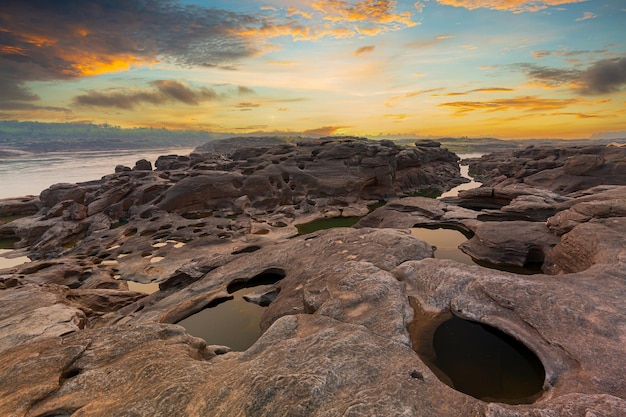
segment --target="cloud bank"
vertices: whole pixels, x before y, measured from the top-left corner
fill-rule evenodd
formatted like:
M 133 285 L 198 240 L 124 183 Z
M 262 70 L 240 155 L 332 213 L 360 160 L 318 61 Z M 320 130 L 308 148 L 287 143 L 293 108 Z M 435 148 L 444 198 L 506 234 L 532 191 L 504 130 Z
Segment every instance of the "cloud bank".
M 154 88 L 151 90 L 143 90 L 124 92 L 115 91 L 109 92 L 88 91 L 86 94 L 80 95 L 74 98 L 74 104 L 78 106 L 82 106 L 105 107 L 131 110 L 144 103 L 153 104 L 157 105 L 167 103 L 180 103 L 192 106 L 196 106 L 208 101 L 216 100 L 219 96 L 214 90 L 204 87 L 195 89 L 175 80 L 160 80 L 149 83 Z
M 457 7 L 462 7 L 471 10 L 482 8 L 505 11 L 516 13 L 529 12 L 537 12 L 545 9 L 551 6 L 560 6 L 568 4 L 581 3 L 587 0 L 436 0 L 439 4 Z
M 564 86 L 568 86 L 585 95 L 596 95 L 609 94 L 621 91 L 626 84 L 626 57 L 619 57 L 619 58 L 599 60 L 592 64 L 586 69 L 582 70 L 574 69 L 553 68 L 529 63 L 517 64 L 515 67 L 521 71 L 526 77 L 539 84 L 551 88 Z
M 143 65 L 165 59 L 180 65 L 211 66 L 225 65 L 258 52 L 251 43 L 235 34 L 242 27 L 258 24 L 260 18 L 227 11 L 180 4 L 170 0 L 102 0 L 80 1 L 65 0 L 43 1 L 3 0 L 0 17 L 0 99 L 6 108 L 15 101 L 35 101 L 40 98 L 27 88 L 25 83 L 31 81 L 65 80 L 128 69 L 136 65 Z

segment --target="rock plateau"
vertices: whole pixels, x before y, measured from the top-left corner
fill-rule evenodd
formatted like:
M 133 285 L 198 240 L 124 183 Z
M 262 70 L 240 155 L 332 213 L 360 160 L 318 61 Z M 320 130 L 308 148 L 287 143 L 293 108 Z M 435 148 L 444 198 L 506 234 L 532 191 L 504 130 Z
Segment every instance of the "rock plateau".
M 15 240 L 15 247 L 33 261 L 0 272 L 0 415 L 16 417 L 107 416 L 398 416 L 581 417 L 626 415 L 626 243 L 626 148 L 527 149 L 512 155 L 490 155 L 471 163 L 487 185 L 440 201 L 416 195 L 426 188 L 444 190 L 461 183 L 457 157 L 432 142 L 419 142 L 411 148 L 353 138 L 329 138 L 292 144 L 259 141 L 215 143 L 188 156 L 163 156 L 153 164 L 141 160 L 133 169 L 121 167 L 97 182 L 53 185 L 36 198 L 0 201 L 0 216 L 25 215 L 0 224 L 0 238 Z M 495 327 L 527 346 L 542 362 L 546 374 L 539 393 L 522 401 L 481 399 L 459 392 L 434 363 L 432 344 L 433 329 L 452 316 Z M 197 312 L 230 299 L 233 285 L 249 285 L 272 276 L 271 287 L 251 298 L 265 301 L 260 338 L 245 352 L 207 343 L 176 323 Z M 408 233 L 413 226 L 454 227 L 472 236 L 461 248 L 486 267 L 433 258 L 434 247 Z M 362 216 L 354 227 L 325 230 L 299 236 L 295 226 L 320 217 Z M 129 283 L 158 284 L 158 290 L 150 293 L 129 290 Z M 534 268 L 536 273 L 529 276 L 493 268 Z M 387 203 L 373 210 L 378 199 Z

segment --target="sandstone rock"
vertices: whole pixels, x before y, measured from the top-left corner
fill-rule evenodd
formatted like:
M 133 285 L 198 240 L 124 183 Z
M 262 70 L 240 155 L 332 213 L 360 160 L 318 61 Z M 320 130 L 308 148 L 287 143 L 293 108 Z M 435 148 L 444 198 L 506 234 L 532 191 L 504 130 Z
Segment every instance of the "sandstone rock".
M 587 181 L 602 172 L 617 172 L 620 163 L 613 152 L 528 149 L 493 166 L 502 182 L 454 199 L 398 198 L 431 183 L 442 188 L 458 180 L 456 157 L 432 143 L 404 149 L 387 140 L 378 143 L 352 138 L 325 138 L 296 144 L 262 145 L 157 160 L 157 171 L 124 171 L 79 186 L 84 192 L 81 203 L 70 197 L 72 187 L 59 186 L 59 197 L 48 191 L 46 204 L 36 215 L 0 225 L 0 236 L 16 237 L 36 260 L 1 272 L 0 282 L 0 416 L 109 416 L 113 415 L 188 416 L 413 416 L 622 417 L 626 412 L 626 385 L 619 370 L 625 369 L 626 312 L 624 308 L 626 265 L 623 186 L 602 185 L 564 195 L 518 182 L 544 169 L 565 170 Z M 547 373 L 541 391 L 526 404 L 507 404 L 487 398 L 477 399 L 451 388 L 450 378 L 432 365 L 432 335 L 438 323 L 452 315 L 493 326 L 526 345 L 539 357 Z M 174 323 L 232 296 L 231 291 L 263 281 L 274 285 L 248 298 L 269 304 L 261 319 L 262 336 L 245 352 L 232 352 L 228 346 L 209 346 Z M 433 247 L 402 230 L 416 225 L 451 226 L 477 233 L 469 246 L 476 256 L 507 265 L 544 261 L 544 274 L 524 276 L 432 258 Z M 296 237 L 295 223 L 331 215 L 363 214 L 369 199 L 384 195 L 394 198 L 350 228 L 333 229 Z M 125 280 L 158 283 L 160 289 L 148 295 L 129 291 Z
M 540 358 L 546 370 L 545 397 L 531 407 L 537 409 L 547 407 L 561 396 L 577 393 L 592 395 L 602 393 L 617 397 L 608 401 L 607 414 L 612 415 L 624 407 L 625 382 L 611 370 L 611 366 L 623 367 L 624 355 L 616 361 L 615 353 L 625 350 L 620 341 L 623 337 L 624 310 L 622 306 L 623 285 L 615 279 L 615 264 L 596 265 L 593 276 L 583 274 L 563 275 L 558 277 L 541 275 L 521 276 L 477 267 L 463 266 L 451 261 L 426 259 L 421 261 L 406 262 L 392 272 L 407 285 L 407 294 L 415 299 L 421 309 L 433 315 L 446 311 L 467 319 L 491 325 L 511 335 L 531 348 Z M 561 415 L 578 415 L 561 409 Z M 618 325 L 604 326 L 607 321 Z M 625 273 L 622 265 L 619 274 Z
M 119 173 L 124 172 L 131 171 L 131 168 L 123 165 L 117 165 L 115 168 L 115 173 Z
M 626 151 L 623 147 L 605 146 L 581 146 L 568 148 L 536 147 L 529 147 L 524 150 L 491 154 L 470 162 L 470 173 L 475 174 L 480 181 L 487 185 L 494 185 L 515 182 L 522 182 L 531 186 L 545 188 L 561 194 L 565 194 L 603 184 L 625 185 L 626 179 Z
M 619 264 L 621 255 L 625 248 L 626 224 L 626 216 L 592 220 L 579 224 L 570 231 L 562 236 L 559 243 L 555 246 L 550 256 L 550 273 L 567 273 L 584 271 L 597 263 Z
M 62 183 L 53 185 L 47 189 L 43 190 L 40 194 L 39 198 L 44 207 L 50 208 L 62 201 L 70 200 L 80 204 L 84 203 L 86 192 L 84 188 L 77 184 L 72 184 Z
M 618 187 L 590 189 L 583 193 L 570 194 L 571 198 L 567 205 L 560 207 L 563 208 L 568 207 L 547 220 L 547 225 L 555 234 L 560 235 L 568 232 L 577 225 L 595 219 L 618 217 L 626 217 L 626 187 L 618 186 Z
M 0 199 L 0 218 L 14 216 L 25 216 L 34 214 L 38 212 L 40 208 L 40 202 L 38 198 L 30 196 L 31 197 L 25 197 L 5 199 Z M 0 219 L 0 225 L 4 223 L 2 219 Z
M 491 264 L 517 266 L 522 267 L 526 265 L 542 265 L 546 256 L 559 241 L 558 237 L 552 234 L 545 224 L 533 222 L 515 221 L 483 223 L 474 229 L 475 235 L 469 240 L 461 244 L 460 248 L 474 259 Z
M 133 169 L 135 171 L 152 171 L 152 166 L 151 162 L 145 159 L 141 159 L 141 160 L 136 161 L 135 165 Z

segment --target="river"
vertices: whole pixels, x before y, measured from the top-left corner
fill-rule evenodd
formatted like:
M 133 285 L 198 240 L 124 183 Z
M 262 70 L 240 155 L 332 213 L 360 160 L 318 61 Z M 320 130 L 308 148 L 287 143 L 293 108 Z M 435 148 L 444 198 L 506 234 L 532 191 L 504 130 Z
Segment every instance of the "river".
M 179 148 L 156 148 L 129 150 L 54 152 L 46 153 L 25 154 L 6 158 L 0 158 L 0 199 L 33 195 L 38 195 L 43 190 L 56 183 L 74 183 L 99 179 L 103 176 L 114 173 L 115 166 L 124 165 L 132 168 L 137 160 L 144 159 L 150 161 L 153 165 L 159 156 L 172 154 L 187 155 L 195 148 L 177 147 Z

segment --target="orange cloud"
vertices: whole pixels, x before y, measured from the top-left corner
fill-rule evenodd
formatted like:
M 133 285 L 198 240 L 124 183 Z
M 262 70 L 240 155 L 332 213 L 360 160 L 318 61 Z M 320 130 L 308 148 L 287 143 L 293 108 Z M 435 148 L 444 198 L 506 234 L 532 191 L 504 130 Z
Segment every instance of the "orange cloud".
M 510 88 L 492 87 L 488 87 L 486 88 L 480 88 L 471 90 L 464 92 L 452 92 L 439 95 L 442 96 L 458 96 L 467 95 L 473 93 L 487 92 L 488 93 L 510 92 L 514 91 L 514 90 Z
M 401 100 L 410 98 L 429 93 L 434 92 L 441 91 L 444 89 L 442 88 L 435 88 L 433 89 L 421 90 L 413 92 L 407 93 L 403 95 L 390 98 L 385 102 L 385 106 L 388 107 L 393 107 L 397 102 Z
M 296 16 L 301 16 L 307 19 L 312 19 L 312 15 L 311 14 L 297 9 L 293 7 L 288 7 L 287 10 L 287 17 Z
M 375 48 L 375 46 L 373 45 L 367 45 L 369 46 L 364 46 L 357 49 L 354 54 L 356 56 L 358 56 L 364 53 L 368 53 L 373 51 Z
M 407 114 L 387 114 L 383 115 L 384 120 L 385 119 L 392 120 L 396 123 L 398 123 L 405 120 L 410 118 L 414 116 L 412 116 Z
M 469 92 L 509 92 L 514 91 L 514 90 L 510 88 L 494 87 L 486 87 L 488 88 L 484 88 L 474 89 Z
M 587 0 L 436 0 L 439 4 L 456 7 L 462 7 L 471 10 L 481 8 L 485 8 L 493 10 L 509 11 L 514 13 L 529 12 L 537 12 L 545 9 L 551 6 L 558 6 L 568 4 L 581 3 Z
M 265 63 L 269 65 L 277 65 L 288 66 L 295 65 L 295 62 L 289 61 L 269 61 Z
M 431 47 L 438 44 L 441 41 L 453 38 L 453 36 L 440 35 L 432 39 L 424 40 L 426 41 L 412 42 L 407 45 L 407 46 L 418 49 Z
M 27 56 L 27 51 L 23 48 L 15 46 L 4 45 L 0 45 L 0 55 L 18 55 Z
M 63 57 L 75 63 L 71 65 L 72 70 L 67 70 L 70 75 L 91 76 L 129 70 L 133 66 L 148 64 L 148 62 L 143 61 L 133 55 L 105 56 L 92 55 L 80 53 L 76 55 L 68 55 Z
M 551 113 L 550 116 L 572 116 L 578 119 L 600 118 L 613 117 L 611 116 L 605 116 L 594 114 L 577 113 L 573 112 L 562 112 L 558 113 Z
M 447 107 L 455 110 L 455 114 L 460 115 L 469 112 L 482 110 L 487 112 L 515 110 L 524 111 L 541 111 L 561 109 L 571 105 L 577 104 L 582 101 L 576 98 L 559 100 L 557 99 L 544 99 L 533 96 L 525 96 L 508 99 L 502 99 L 487 101 L 462 101 L 443 103 L 438 106 L 443 107 Z
M 304 135 L 321 136 L 329 136 L 339 132 L 344 129 L 349 129 L 354 127 L 352 126 L 324 126 L 318 128 L 306 130 L 302 132 Z
M 408 27 L 415 26 L 416 22 L 411 21 L 411 12 L 395 13 L 396 3 L 388 0 L 363 0 L 358 2 L 354 5 L 350 5 L 347 1 L 337 0 L 322 0 L 312 4 L 312 7 L 323 14 L 325 20 L 336 21 L 361 22 L 367 22 L 387 24 L 400 24 Z
M 531 53 L 535 59 L 542 59 L 550 56 L 552 53 L 551 51 L 543 50 L 532 50 Z

